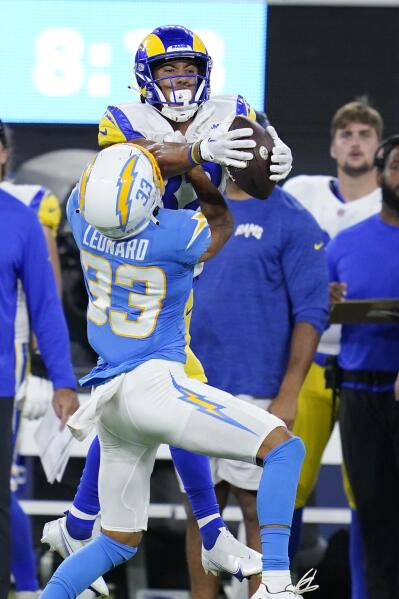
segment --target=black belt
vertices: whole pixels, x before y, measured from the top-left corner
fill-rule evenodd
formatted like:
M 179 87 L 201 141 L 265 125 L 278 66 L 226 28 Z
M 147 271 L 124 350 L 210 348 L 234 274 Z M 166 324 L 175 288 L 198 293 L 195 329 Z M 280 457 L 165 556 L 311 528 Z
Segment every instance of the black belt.
M 398 374 L 396 371 L 392 371 L 388 372 L 382 371 L 355 370 L 351 371 L 347 370 L 342 370 L 342 382 L 348 382 L 361 383 L 372 386 L 381 386 L 385 385 L 394 384 Z

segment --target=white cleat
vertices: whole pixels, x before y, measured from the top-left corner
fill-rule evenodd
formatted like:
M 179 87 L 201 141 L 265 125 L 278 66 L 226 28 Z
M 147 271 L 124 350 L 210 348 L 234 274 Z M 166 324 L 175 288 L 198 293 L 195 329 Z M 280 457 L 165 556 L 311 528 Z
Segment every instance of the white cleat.
M 312 583 L 316 574 L 316 570 L 311 569 L 300 579 L 296 585 L 290 584 L 280 591 L 274 592 L 269 591 L 266 585 L 262 583 L 256 592 L 252 595 L 251 599 L 302 599 L 304 593 L 314 591 L 320 587 L 317 585 L 312 585 Z
M 41 593 L 41 591 L 18 591 L 14 594 L 15 599 L 38 599 Z
M 66 517 L 65 516 L 56 520 L 46 523 L 43 530 L 43 535 L 41 539 L 41 543 L 47 543 L 51 549 L 60 555 L 64 559 L 71 555 L 90 542 L 92 538 L 85 540 L 77 540 L 70 536 L 66 528 Z M 109 590 L 104 580 L 101 576 L 88 587 L 101 596 L 109 596 Z
M 210 573 L 216 576 L 221 572 L 226 572 L 234 576 L 241 581 L 245 578 L 262 573 L 262 555 L 256 551 L 239 542 L 225 527 L 222 527 L 213 549 L 207 550 L 202 545 L 202 552 L 201 559 L 203 567 L 206 573 Z

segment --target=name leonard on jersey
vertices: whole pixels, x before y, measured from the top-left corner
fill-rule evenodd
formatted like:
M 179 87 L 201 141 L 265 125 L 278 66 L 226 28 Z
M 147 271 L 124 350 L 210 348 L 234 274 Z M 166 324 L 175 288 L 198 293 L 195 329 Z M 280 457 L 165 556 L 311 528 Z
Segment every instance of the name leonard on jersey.
M 124 259 L 142 261 L 144 260 L 148 249 L 149 243 L 149 239 L 139 239 L 133 238 L 128 241 L 118 240 L 120 241 L 113 240 L 107 237 L 102 234 L 92 226 L 88 225 L 83 235 L 82 244 L 98 251 L 103 252 L 116 257 L 120 257 Z

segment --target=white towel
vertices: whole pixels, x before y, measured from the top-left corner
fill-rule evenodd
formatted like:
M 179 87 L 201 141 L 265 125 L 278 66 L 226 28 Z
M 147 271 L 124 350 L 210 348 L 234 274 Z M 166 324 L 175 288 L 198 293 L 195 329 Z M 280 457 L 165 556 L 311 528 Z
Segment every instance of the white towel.
M 126 373 L 121 374 L 102 385 L 93 388 L 90 400 L 78 409 L 69 420 L 67 424 L 73 436 L 81 442 L 87 437 L 98 420 L 106 403 L 111 400 L 116 393 L 123 382 Z

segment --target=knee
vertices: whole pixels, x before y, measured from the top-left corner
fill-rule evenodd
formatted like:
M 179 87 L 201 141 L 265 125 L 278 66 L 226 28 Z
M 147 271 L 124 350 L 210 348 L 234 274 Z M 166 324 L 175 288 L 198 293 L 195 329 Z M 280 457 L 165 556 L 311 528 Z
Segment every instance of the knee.
M 275 454 L 277 453 L 280 455 L 284 454 L 289 457 L 290 461 L 297 462 L 300 467 L 304 460 L 306 453 L 305 445 L 300 437 L 294 436 L 287 430 L 281 429 L 275 429 L 283 431 L 284 434 L 276 434 L 271 440 L 270 438 L 274 431 L 265 439 L 260 448 L 257 455 L 257 460 L 261 462 L 261 466 L 271 453 Z
M 132 547 L 138 547 L 142 539 L 143 533 L 142 531 L 137 532 L 115 531 L 108 530 L 102 528 L 102 532 L 108 537 L 113 540 L 119 543 Z

